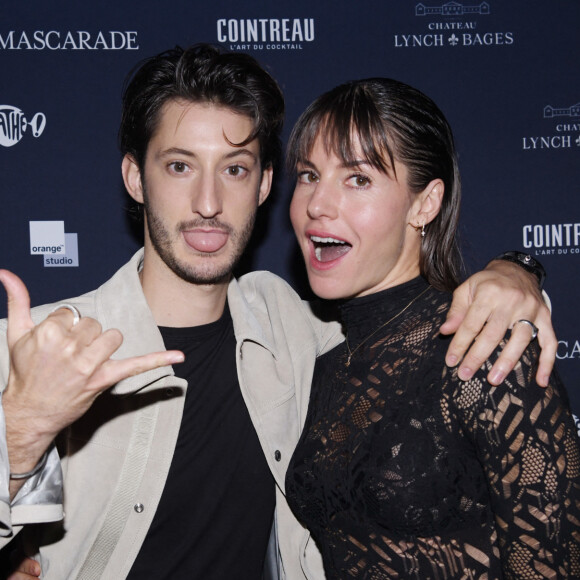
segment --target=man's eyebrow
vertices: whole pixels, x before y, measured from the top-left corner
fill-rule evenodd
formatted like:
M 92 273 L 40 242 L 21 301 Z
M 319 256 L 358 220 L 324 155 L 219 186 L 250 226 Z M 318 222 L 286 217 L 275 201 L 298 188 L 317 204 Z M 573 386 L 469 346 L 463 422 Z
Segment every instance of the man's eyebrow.
M 256 154 L 250 150 L 246 148 L 237 148 L 233 150 L 225 155 L 225 158 L 228 159 L 234 158 L 238 156 L 247 156 L 251 157 L 255 161 L 259 160 Z
M 174 147 L 169 148 L 159 151 L 156 155 L 156 157 L 161 158 L 176 155 L 184 156 L 189 157 L 197 157 L 192 151 L 185 149 Z
M 195 158 L 198 156 L 192 151 L 177 147 L 173 147 L 165 149 L 158 152 L 156 156 L 159 158 L 163 158 L 177 155 L 191 158 Z M 240 156 L 244 156 L 251 157 L 255 161 L 259 160 L 256 154 L 247 148 L 239 148 L 229 152 L 223 157 L 226 159 L 231 159 Z

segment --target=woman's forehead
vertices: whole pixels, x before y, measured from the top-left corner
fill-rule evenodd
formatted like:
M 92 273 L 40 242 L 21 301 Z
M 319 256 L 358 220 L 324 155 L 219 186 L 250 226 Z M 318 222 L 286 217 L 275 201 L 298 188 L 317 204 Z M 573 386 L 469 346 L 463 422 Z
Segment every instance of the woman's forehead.
M 350 164 L 358 162 L 365 163 L 389 175 L 393 172 L 393 167 L 395 160 L 391 153 L 391 148 L 387 147 L 385 136 L 381 139 L 373 133 L 363 136 L 353 124 L 346 133 L 339 133 L 338 128 L 330 123 L 325 126 L 321 126 L 316 134 L 306 146 L 302 153 L 308 158 L 317 144 L 321 145 L 327 155 L 333 154 L 346 164 Z

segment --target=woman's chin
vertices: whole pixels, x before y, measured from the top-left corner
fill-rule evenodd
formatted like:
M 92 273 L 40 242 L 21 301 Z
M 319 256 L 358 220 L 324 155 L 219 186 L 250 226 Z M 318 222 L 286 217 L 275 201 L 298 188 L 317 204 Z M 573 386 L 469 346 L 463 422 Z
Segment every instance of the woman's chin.
M 311 289 L 318 298 L 329 300 L 335 300 L 349 298 L 351 294 L 346 289 L 342 288 L 334 282 L 330 280 L 321 280 L 320 278 L 313 275 L 309 275 L 309 281 Z

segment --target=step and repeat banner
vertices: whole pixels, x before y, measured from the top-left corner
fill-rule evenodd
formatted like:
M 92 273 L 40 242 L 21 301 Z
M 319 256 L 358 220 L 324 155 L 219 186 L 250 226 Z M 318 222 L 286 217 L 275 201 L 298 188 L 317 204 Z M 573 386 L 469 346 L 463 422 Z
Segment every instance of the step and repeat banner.
M 176 0 L 169 2 L 119 0 L 84 3 L 4 0 L 0 5 L 0 161 L 2 217 L 0 232 L 0 266 L 18 273 L 30 288 L 33 305 L 85 292 L 103 283 L 140 245 L 139 237 L 127 214 L 127 198 L 122 185 L 116 140 L 123 82 L 128 72 L 142 59 L 176 45 L 186 46 L 201 41 L 221 44 L 231 50 L 251 53 L 272 72 L 285 92 L 287 104 L 286 138 L 299 113 L 320 93 L 346 80 L 374 76 L 390 76 L 420 88 L 437 102 L 453 125 L 459 151 L 464 193 L 461 228 L 467 262 L 473 268 L 481 268 L 492 257 L 507 249 L 521 249 L 542 261 L 548 273 L 546 288 L 553 301 L 553 318 L 559 339 L 558 366 L 569 388 L 575 413 L 580 412 L 580 312 L 577 306 L 580 286 L 580 33 L 580 2 L 576 0 L 451 1 L 425 0 L 290 1 Z M 274 194 L 263 209 L 251 250 L 241 268 L 272 270 L 304 292 L 305 283 L 287 215 L 292 184 L 279 175 Z M 1 297 L 0 317 L 7 309 Z

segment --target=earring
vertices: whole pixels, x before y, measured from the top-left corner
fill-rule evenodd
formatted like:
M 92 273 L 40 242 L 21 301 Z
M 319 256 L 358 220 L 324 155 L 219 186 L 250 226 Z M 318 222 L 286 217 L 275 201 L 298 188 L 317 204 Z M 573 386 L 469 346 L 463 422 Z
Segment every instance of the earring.
M 424 238 L 426 234 L 425 229 L 425 223 L 423 223 L 421 227 L 421 237 Z

